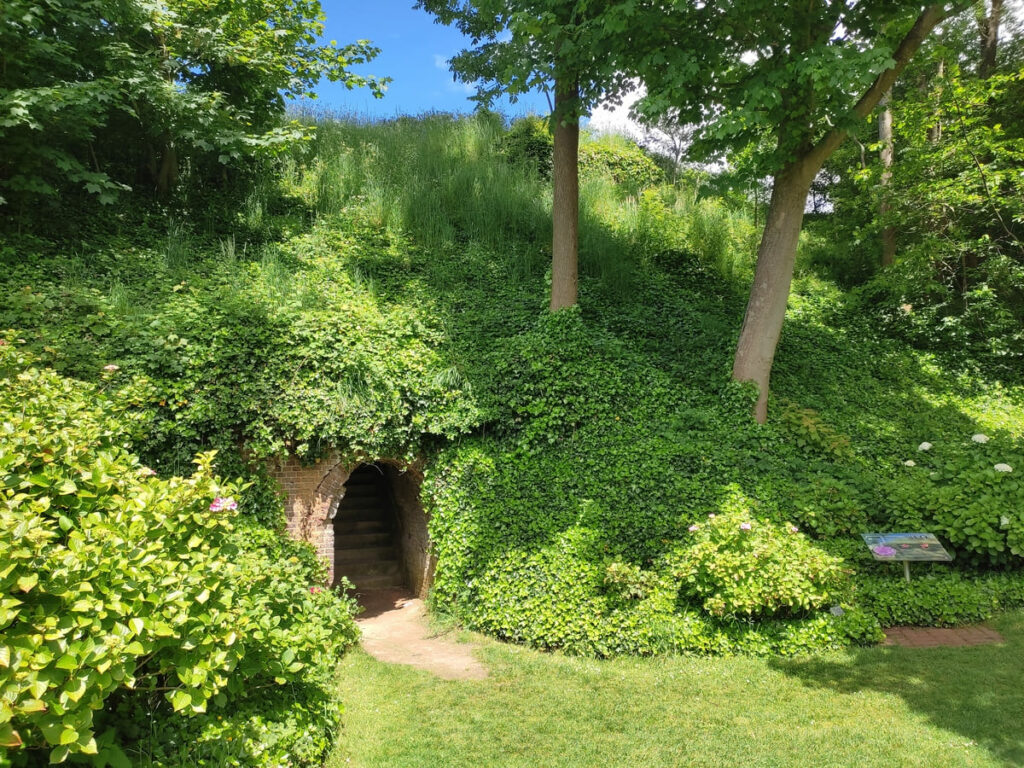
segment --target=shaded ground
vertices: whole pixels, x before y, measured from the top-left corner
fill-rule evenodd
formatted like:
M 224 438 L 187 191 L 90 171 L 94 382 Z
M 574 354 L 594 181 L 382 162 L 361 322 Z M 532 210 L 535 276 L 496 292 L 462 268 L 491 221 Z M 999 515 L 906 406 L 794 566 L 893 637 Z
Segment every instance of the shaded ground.
M 425 670 L 446 680 L 479 680 L 487 677 L 487 668 L 473 655 L 474 646 L 456 642 L 452 639 L 432 632 L 426 621 L 424 602 L 404 590 L 367 590 L 358 598 L 365 611 L 356 620 L 363 634 L 362 646 L 367 653 L 382 662 L 406 665 Z

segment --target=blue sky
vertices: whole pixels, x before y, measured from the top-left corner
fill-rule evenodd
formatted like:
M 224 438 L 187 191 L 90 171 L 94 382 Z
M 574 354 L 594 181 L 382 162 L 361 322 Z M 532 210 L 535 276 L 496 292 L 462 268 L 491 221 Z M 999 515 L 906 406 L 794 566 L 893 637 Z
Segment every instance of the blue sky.
M 473 90 L 465 84 L 454 82 L 445 60 L 467 46 L 469 41 L 455 29 L 436 24 L 432 15 L 412 8 L 414 0 L 379 0 L 372 2 L 353 0 L 320 0 L 327 17 L 325 37 L 343 44 L 359 39 L 369 39 L 382 51 L 372 63 L 354 70 L 361 73 L 392 77 L 393 81 L 383 99 L 375 100 L 367 89 L 347 90 L 342 84 L 323 82 L 317 89 L 320 105 L 336 111 L 353 113 L 365 117 L 384 118 L 433 110 L 470 113 L 476 104 L 467 99 Z M 548 112 L 547 98 L 542 94 L 530 94 L 513 105 L 499 104 L 497 108 L 510 115 Z

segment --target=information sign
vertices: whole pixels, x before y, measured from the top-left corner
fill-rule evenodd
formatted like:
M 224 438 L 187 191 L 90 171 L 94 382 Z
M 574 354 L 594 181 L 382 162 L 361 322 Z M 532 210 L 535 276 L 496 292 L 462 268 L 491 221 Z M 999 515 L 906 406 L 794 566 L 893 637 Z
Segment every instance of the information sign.
M 910 581 L 909 562 L 948 562 L 953 559 L 933 534 L 923 533 L 865 533 L 861 535 L 875 559 L 882 561 L 902 561 L 904 566 L 905 580 Z
M 876 560 L 948 562 L 953 559 L 933 534 L 923 533 L 866 533 L 861 535 Z

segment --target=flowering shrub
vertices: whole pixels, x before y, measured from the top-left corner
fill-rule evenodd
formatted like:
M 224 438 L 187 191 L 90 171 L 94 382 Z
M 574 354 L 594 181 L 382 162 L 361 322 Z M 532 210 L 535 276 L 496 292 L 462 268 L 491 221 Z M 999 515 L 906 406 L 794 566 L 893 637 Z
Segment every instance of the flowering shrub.
M 235 532 L 238 485 L 217 481 L 212 472 L 213 453 L 200 455 L 192 478 L 159 479 L 124 448 L 121 406 L 87 386 L 32 367 L 9 336 L 0 348 L 0 656 L 0 745 L 9 749 L 14 766 L 64 762 L 75 754 L 94 755 L 98 765 L 125 764 L 139 734 L 172 732 L 183 724 L 200 734 L 215 711 L 232 711 L 276 689 L 275 698 L 286 702 L 298 695 L 319 700 L 311 718 L 282 741 L 284 751 L 292 750 L 293 764 L 314 765 L 331 741 L 322 737 L 299 757 L 294 748 L 306 735 L 336 726 L 338 705 L 332 701 L 331 671 L 340 651 L 355 638 L 350 605 L 332 593 L 309 594 L 309 580 L 324 576 L 313 554 L 301 555 L 292 543 L 286 557 L 247 548 L 259 541 L 258 531 Z M 253 759 L 239 765 L 280 765 Z M 166 765 L 202 764 L 187 760 Z
M 699 603 L 704 610 L 715 616 L 736 616 L 760 618 L 776 615 L 798 615 L 823 606 L 834 600 L 843 582 L 842 561 L 818 549 L 790 523 L 782 525 L 752 518 L 747 510 L 739 509 L 719 514 L 698 525 L 691 543 L 680 546 L 667 556 L 669 570 L 680 586 L 681 595 Z
M 978 563 L 1003 564 L 1024 557 L 1024 485 L 1016 468 L 1024 466 L 1024 455 L 1018 445 L 1009 440 L 979 433 L 956 440 L 937 441 L 930 451 L 918 453 L 916 461 L 904 461 L 905 469 L 892 484 L 888 499 L 892 512 L 893 526 L 906 530 L 921 530 L 934 533 L 947 542 L 962 557 Z

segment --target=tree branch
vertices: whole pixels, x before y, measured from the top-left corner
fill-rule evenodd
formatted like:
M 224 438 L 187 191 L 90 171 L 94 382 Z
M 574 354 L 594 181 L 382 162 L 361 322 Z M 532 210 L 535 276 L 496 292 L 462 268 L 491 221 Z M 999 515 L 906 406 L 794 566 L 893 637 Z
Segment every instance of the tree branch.
M 944 3 L 937 3 L 927 6 L 920 14 L 912 27 L 903 38 L 893 55 L 894 65 L 880 73 L 852 110 L 856 117 L 864 119 L 872 112 L 886 92 L 890 89 L 929 34 L 941 22 L 975 4 L 979 0 L 961 0 L 947 11 Z M 834 128 L 819 141 L 807 156 L 807 160 L 821 166 L 849 134 L 845 128 Z

